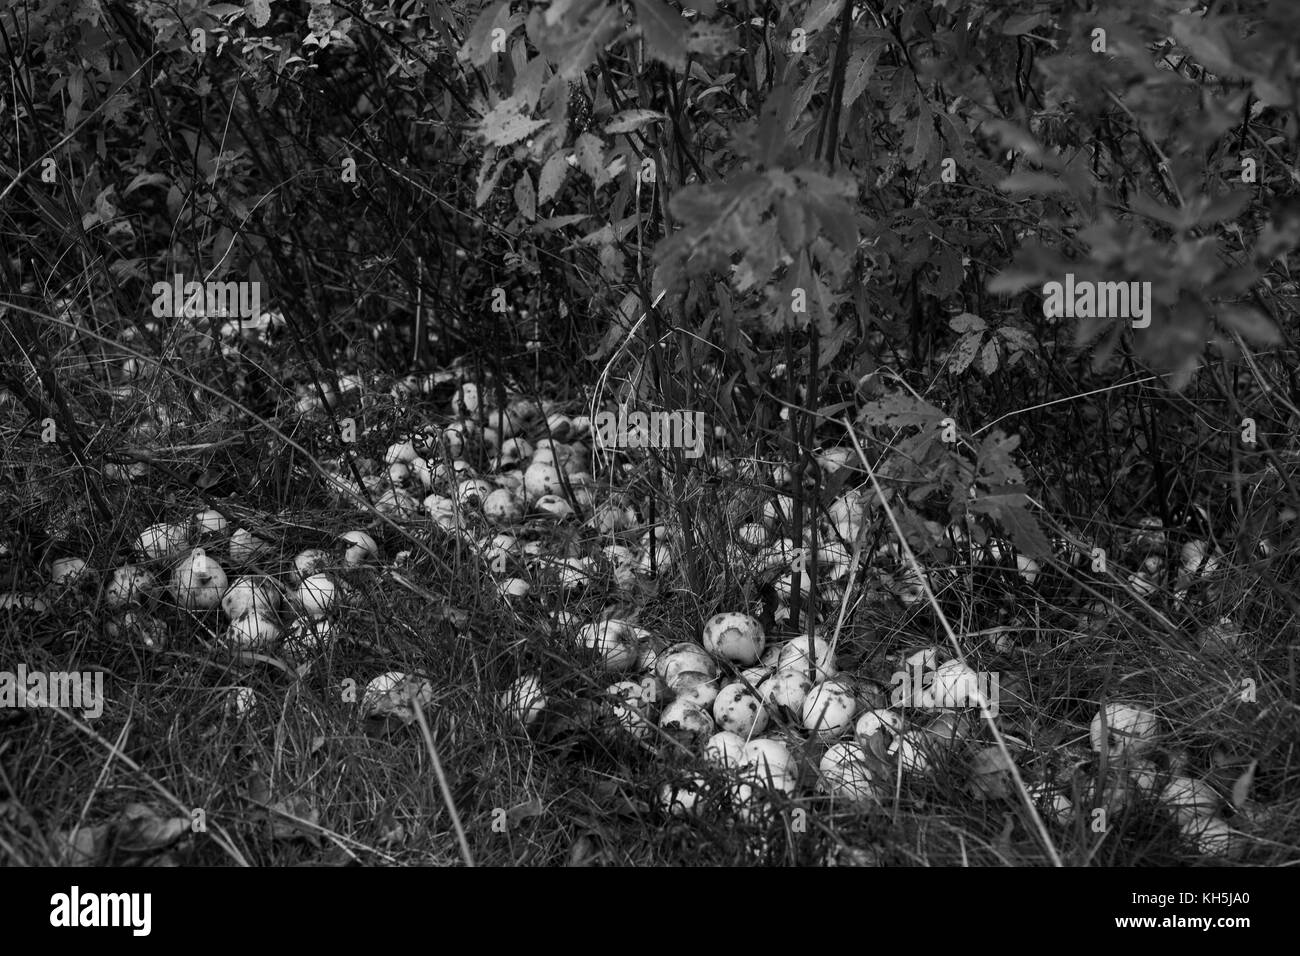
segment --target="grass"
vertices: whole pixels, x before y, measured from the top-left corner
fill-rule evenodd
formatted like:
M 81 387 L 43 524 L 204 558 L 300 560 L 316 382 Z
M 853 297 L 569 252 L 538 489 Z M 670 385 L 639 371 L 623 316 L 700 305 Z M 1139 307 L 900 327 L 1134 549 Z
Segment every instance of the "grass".
M 670 643 L 698 640 L 703 620 L 719 610 L 750 609 L 776 634 L 771 582 L 739 564 L 735 528 L 772 497 L 757 479 L 693 473 L 654 503 L 659 520 L 671 526 L 686 501 L 704 590 L 685 586 L 685 562 L 621 590 L 604 564 L 586 588 L 563 589 L 547 561 L 507 569 L 532 581 L 528 597 L 504 600 L 475 550 L 425 517 L 394 520 L 338 500 L 322 477 L 340 451 L 338 420 L 356 419 L 360 470 L 380 471 L 385 447 L 445 410 L 447 393 L 393 398 L 394 379 L 369 374 L 363 398 L 350 393 L 332 416 L 294 410 L 316 376 L 267 346 L 208 363 L 212 342 L 167 340 L 131 381 L 122 381 L 120 339 L 72 334 L 47 321 L 30 365 L 49 369 L 57 395 L 11 365 L 0 413 L 6 590 L 44 596 L 48 610 L 0 610 L 0 659 L 8 670 L 103 671 L 107 702 L 99 720 L 56 709 L 0 710 L 0 854 L 11 864 L 40 865 L 90 861 L 111 865 L 682 865 L 1047 865 L 1190 865 L 1223 861 L 1196 851 L 1158 800 L 1129 787 L 1125 806 L 1097 816 L 1100 763 L 1089 747 L 1089 726 L 1102 701 L 1137 701 L 1159 715 L 1161 737 L 1152 755 L 1160 781 L 1179 774 L 1206 779 L 1226 801 L 1240 864 L 1283 865 L 1300 860 L 1300 762 L 1298 758 L 1294 570 L 1286 536 L 1272 557 L 1231 549 L 1179 599 L 1166 579 L 1140 598 L 1124 583 L 1138 557 L 1125 543 L 1132 520 L 1099 502 L 1061 530 L 1111 544 L 1112 567 L 1100 574 L 1056 560 L 1034 583 L 977 553 L 930 582 L 972 668 L 1000 675 L 999 728 L 1026 784 L 1050 783 L 1074 802 L 1072 820 L 1033 822 L 1016 787 L 1000 783 L 984 799 L 971 774 L 975 754 L 993 741 L 971 713 L 967 740 L 926 743 L 930 772 L 918 775 L 887 766 L 881 804 L 867 809 L 815 791 L 820 745 L 776 721 L 773 730 L 794 742 L 801 778 L 797 791 L 739 808 L 733 779 L 658 729 L 641 738 L 620 727 L 603 695 L 612 680 L 575 646 L 562 614 L 582 624 L 612 607 Z M 282 575 L 305 547 L 336 549 L 339 532 L 363 527 L 378 539 L 384 565 L 334 571 L 352 590 L 325 649 L 290 660 L 271 650 L 237 660 L 220 648 L 221 612 L 186 612 L 161 592 L 148 607 L 168 628 L 166 646 L 148 650 L 136 636 L 108 637 L 105 581 L 149 523 L 182 522 L 209 506 L 274 543 L 255 568 L 236 568 L 227 551 L 228 533 L 190 536 L 228 569 Z M 841 670 L 859 677 L 861 698 L 883 704 L 903 652 L 946 643 L 934 606 L 902 603 L 882 586 L 883 557 L 867 561 L 845 611 L 837 648 Z M 394 670 L 428 681 L 432 692 L 414 721 L 368 719 L 360 702 L 371 679 Z M 645 527 L 601 536 L 578 523 L 530 519 L 523 533 L 553 560 L 639 537 Z M 499 695 L 521 674 L 539 674 L 549 701 L 543 717 L 528 729 L 498 706 Z M 1193 635 L 1228 614 L 1243 627 L 1238 647 L 1205 653 Z M 660 791 L 703 777 L 695 815 L 667 813 Z M 90 574 L 66 589 L 49 584 L 49 561 L 69 554 L 85 558 Z M 648 518 L 652 476 L 636 470 L 617 479 Z M 58 409 L 59 442 L 42 442 L 35 409 Z M 1279 478 L 1261 475 L 1243 487 L 1279 501 Z M 146 462 L 139 478 L 114 481 L 105 465 Z M 241 713 L 231 703 L 237 688 L 251 688 L 252 707 Z M 888 525 L 876 515 L 873 543 L 889 541 Z M 827 606 L 823 616 L 833 628 L 841 609 Z M 1172 531 L 1172 555 L 1187 534 Z

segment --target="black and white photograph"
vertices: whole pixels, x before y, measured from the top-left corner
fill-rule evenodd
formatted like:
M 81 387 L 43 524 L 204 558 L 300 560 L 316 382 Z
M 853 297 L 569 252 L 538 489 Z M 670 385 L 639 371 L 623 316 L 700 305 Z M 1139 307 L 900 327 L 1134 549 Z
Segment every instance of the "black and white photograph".
M 1247 871 L 1295 874 L 1300 858 L 1300 2 L 1268 0 L 0 0 L 0 863 L 16 884 L 45 885 L 24 923 L 148 936 L 151 897 L 113 888 L 183 886 L 203 869 L 271 869 L 267 887 L 356 885 L 347 870 L 723 868 L 889 869 L 1021 871 L 1029 911 L 1077 870 L 1109 873 L 1089 930 L 1122 938 L 1129 926 L 1225 933 L 1252 927 Z M 994 886 L 967 878 L 965 896 L 993 902 Z M 840 873 L 843 894 L 886 884 Z

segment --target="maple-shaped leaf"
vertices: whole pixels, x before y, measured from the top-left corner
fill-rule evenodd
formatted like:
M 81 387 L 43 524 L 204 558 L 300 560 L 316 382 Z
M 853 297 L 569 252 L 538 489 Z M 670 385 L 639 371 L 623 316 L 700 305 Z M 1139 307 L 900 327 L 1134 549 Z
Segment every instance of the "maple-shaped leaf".
M 686 34 L 687 24 L 678 11 L 670 7 L 661 0 L 632 0 L 637 12 L 637 19 L 646 47 L 647 54 L 653 59 L 674 69 L 683 70 L 686 64 Z
M 986 514 L 995 519 L 1011 539 L 1016 548 L 1021 554 L 1041 560 L 1051 559 L 1052 553 L 1051 546 L 1039 523 L 1028 507 L 1028 498 L 1023 490 L 1004 486 L 968 501 L 971 512 Z
M 977 454 L 980 480 L 986 485 L 1014 484 L 1019 485 L 1024 483 L 1022 472 L 1012 459 L 1011 454 L 1018 448 L 1021 439 L 1019 435 L 1008 436 L 999 429 L 995 429 L 982 442 Z

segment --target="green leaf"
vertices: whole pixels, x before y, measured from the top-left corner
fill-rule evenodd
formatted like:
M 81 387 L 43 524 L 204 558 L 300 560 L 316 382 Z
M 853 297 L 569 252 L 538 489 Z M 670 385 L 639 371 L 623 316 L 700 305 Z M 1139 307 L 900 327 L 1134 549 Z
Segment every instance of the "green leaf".
M 895 428 L 914 426 L 925 427 L 937 426 L 940 421 L 947 416 L 939 409 L 923 401 L 905 393 L 895 393 L 883 398 L 865 403 L 860 414 L 860 419 L 871 425 Z
M 689 53 L 712 60 L 719 58 L 737 49 L 738 45 L 737 30 L 719 23 L 705 22 L 695 22 L 690 28 L 686 44 Z
M 969 502 L 970 511 L 986 514 L 994 518 L 1008 535 L 1019 552 L 1027 556 L 1041 560 L 1051 559 L 1052 553 L 1050 543 L 1034 515 L 1028 510 L 1028 498 L 1022 490 L 1000 489 L 994 493 L 979 496 Z
M 487 157 L 480 170 L 475 198 L 475 207 L 479 208 L 485 203 L 495 189 L 505 168 L 511 160 L 507 158 L 493 165 Z
M 540 220 L 532 227 L 531 231 L 538 233 L 553 231 L 571 226 L 590 218 L 590 214 L 573 214 L 549 218 Z
M 518 111 L 517 104 L 508 99 L 500 102 L 483 118 L 479 126 L 479 133 L 490 146 L 507 146 L 526 138 L 537 130 L 547 125 L 547 121 L 532 119 Z
M 1021 469 L 1012 461 L 1011 454 L 1019 447 L 1021 437 L 1014 435 L 1008 436 L 999 429 L 995 429 L 982 442 L 977 455 L 977 464 L 979 468 L 979 480 L 986 485 L 999 485 L 1006 484 L 1023 485 L 1024 481 Z
M 1040 27 L 1050 23 L 1050 17 L 1045 11 L 1011 18 L 1002 27 L 1001 34 L 1014 36 L 1027 34 Z
M 844 90 L 842 101 L 842 108 L 846 112 L 867 88 L 877 62 L 886 45 L 885 40 L 878 40 L 865 49 L 856 49 L 850 57 L 846 70 Z
M 554 198 L 562 187 L 569 168 L 567 161 L 568 150 L 564 146 L 551 154 L 543 166 L 539 178 L 537 199 L 538 203 L 545 203 Z
M 328 35 L 335 25 L 335 14 L 330 0 L 311 0 L 307 21 L 308 30 L 313 34 L 319 36 Z
M 810 34 L 820 30 L 829 24 L 841 10 L 844 0 L 813 0 L 800 27 Z
M 665 120 L 666 116 L 658 111 L 642 109 L 632 109 L 623 111 L 615 115 L 605 127 L 605 133 L 612 135 L 633 132 L 651 123 Z
M 535 9 L 528 14 L 527 29 L 529 38 L 565 80 L 574 81 L 580 78 L 623 27 L 622 16 L 617 6 L 605 5 L 604 0 L 555 0 L 545 12 Z
M 648 55 L 673 69 L 682 70 L 686 64 L 686 23 L 677 11 L 669 7 L 661 0 L 633 0 Z
M 926 161 L 935 138 L 934 118 L 931 107 L 922 100 L 918 112 L 908 129 L 906 137 L 907 158 L 906 165 L 909 170 L 916 170 Z
M 954 375 L 961 374 L 969 367 L 977 355 L 983 336 L 983 331 L 971 331 L 963 335 L 954 348 L 950 365 L 950 370 Z
M 259 29 L 266 26 L 270 19 L 270 5 L 269 0 L 246 0 L 244 7 L 246 15 L 253 26 Z
M 495 29 L 505 29 L 506 22 L 510 17 L 510 3 L 506 0 L 501 0 L 483 9 L 477 17 L 458 54 L 458 58 L 477 67 L 482 67 L 498 54 L 491 49 Z
M 526 172 L 522 172 L 515 185 L 513 193 L 517 211 L 525 220 L 532 221 L 536 219 L 536 196 L 531 176 Z
M 974 331 L 981 332 L 986 330 L 987 326 L 985 322 L 979 317 L 971 313 L 963 312 L 949 321 L 949 325 L 952 330 L 958 332 L 970 332 Z
M 989 338 L 980 353 L 981 366 L 986 376 L 992 375 L 997 370 L 999 359 L 996 340 L 992 338 Z
M 991 294 L 1000 295 L 1010 295 L 1022 292 L 1042 281 L 1042 276 L 1040 271 L 1008 267 L 989 279 L 986 287 Z
M 1003 326 L 997 330 L 997 334 L 1007 345 L 1012 351 L 1036 352 L 1037 344 L 1031 335 L 1022 329 L 1010 326 Z
M 579 169 L 588 175 L 597 186 L 603 185 L 608 179 L 605 163 L 603 145 L 599 138 L 589 133 L 583 133 L 578 138 L 575 151 Z

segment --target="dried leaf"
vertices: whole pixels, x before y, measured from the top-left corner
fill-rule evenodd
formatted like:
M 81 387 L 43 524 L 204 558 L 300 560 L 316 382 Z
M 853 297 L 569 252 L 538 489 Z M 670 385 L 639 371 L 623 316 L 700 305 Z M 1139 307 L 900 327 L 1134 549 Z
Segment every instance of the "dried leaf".
M 118 844 L 127 851 L 143 852 L 162 848 L 174 842 L 190 830 L 191 822 L 189 816 L 161 817 L 150 807 L 143 804 L 130 804 L 124 809 L 118 822 Z
M 1239 808 L 1245 805 L 1248 799 L 1258 765 L 1258 760 L 1252 759 L 1247 768 L 1235 782 L 1232 788 L 1231 799 L 1233 806 Z
M 320 813 L 305 796 L 297 795 L 270 804 L 267 809 L 270 813 L 273 839 L 287 840 L 299 838 L 304 838 L 315 845 L 319 845 L 319 835 L 313 827 L 319 823 Z

